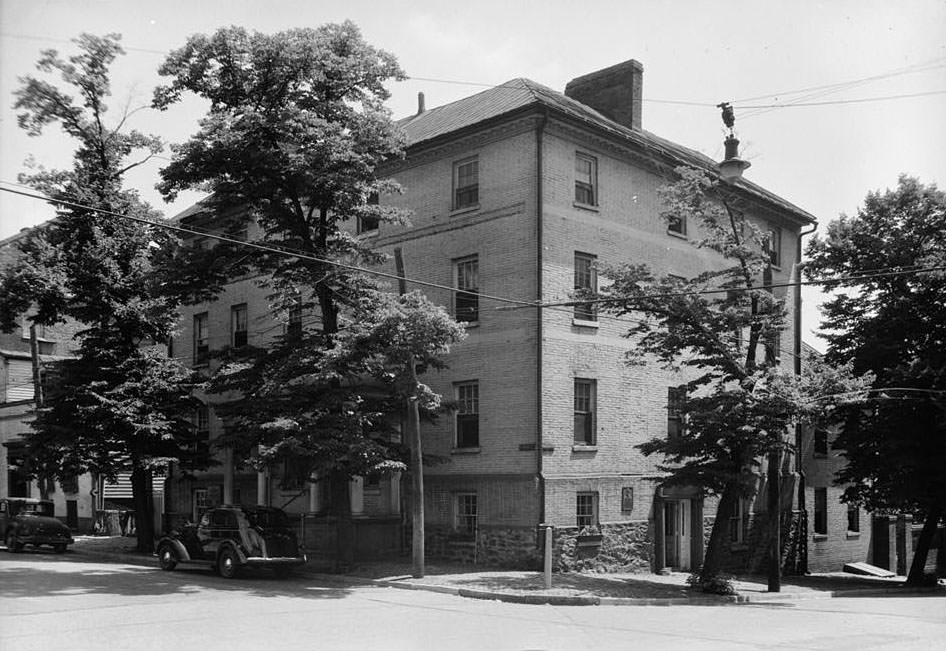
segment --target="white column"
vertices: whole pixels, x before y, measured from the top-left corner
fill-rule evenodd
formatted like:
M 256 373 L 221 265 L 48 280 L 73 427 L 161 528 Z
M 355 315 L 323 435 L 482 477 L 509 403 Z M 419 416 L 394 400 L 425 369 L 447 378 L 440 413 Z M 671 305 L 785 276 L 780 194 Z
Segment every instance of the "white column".
M 363 490 L 364 482 L 363 477 L 355 477 L 350 482 L 350 497 L 351 511 L 352 515 L 361 515 L 364 511 L 364 495 Z
M 314 513 L 319 511 L 320 501 L 320 487 L 317 475 L 313 475 L 309 482 L 308 507 L 308 512 Z
M 265 470 L 257 471 L 257 505 L 267 506 L 269 501 L 268 480 L 268 472 Z
M 233 458 L 233 449 L 228 447 L 224 451 L 223 476 L 223 500 L 225 504 L 234 504 L 234 481 Z
M 400 491 L 401 481 L 401 472 L 394 472 L 389 477 L 389 510 L 391 514 L 399 514 L 401 507 L 401 495 Z

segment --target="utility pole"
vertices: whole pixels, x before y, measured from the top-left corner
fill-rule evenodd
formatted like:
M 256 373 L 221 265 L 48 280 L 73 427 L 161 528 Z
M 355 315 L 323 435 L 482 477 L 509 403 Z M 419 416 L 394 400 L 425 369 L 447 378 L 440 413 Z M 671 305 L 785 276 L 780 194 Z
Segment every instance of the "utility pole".
M 410 394 L 407 398 L 407 433 L 410 443 L 410 467 L 412 482 L 412 575 L 416 578 L 423 578 L 425 573 L 424 490 L 421 439 L 420 432 L 419 411 L 416 392 L 418 384 L 415 361 L 413 354 L 409 357 L 410 383 Z M 406 294 L 406 277 L 401 247 L 396 247 L 394 252 L 400 295 Z
M 35 323 L 30 323 L 30 346 L 33 386 L 34 386 L 34 405 L 37 412 L 44 406 L 44 395 L 42 383 L 42 377 L 41 366 L 39 358 L 39 349 Z M 54 486 L 52 478 L 47 475 L 45 468 L 38 478 L 38 483 L 42 500 L 48 500 Z
M 770 517 L 769 547 L 767 557 L 768 573 L 768 592 L 780 592 L 781 570 L 781 534 L 780 530 L 781 484 L 780 468 L 781 464 L 781 445 L 769 452 L 767 473 L 769 482 L 767 500 L 767 505 Z M 766 349 L 767 362 L 774 363 L 779 353 L 773 349 L 777 341 L 767 342 Z M 771 264 L 767 264 L 763 272 L 763 284 L 768 287 L 771 294 L 772 276 Z M 779 434 L 780 442 L 784 435 L 781 431 Z

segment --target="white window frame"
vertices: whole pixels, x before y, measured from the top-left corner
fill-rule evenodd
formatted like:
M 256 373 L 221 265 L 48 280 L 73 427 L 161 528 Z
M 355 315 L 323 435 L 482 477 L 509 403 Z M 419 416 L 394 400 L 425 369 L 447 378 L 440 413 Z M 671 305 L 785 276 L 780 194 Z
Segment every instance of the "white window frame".
M 585 378 L 574 378 L 573 385 L 573 408 L 574 424 L 573 428 L 574 444 L 580 446 L 595 446 L 597 442 L 597 405 L 597 383 L 595 379 Z M 578 434 L 578 426 L 579 418 L 587 419 L 585 427 L 586 432 L 580 441 Z M 583 394 L 587 387 L 587 395 Z
M 585 527 L 593 527 L 599 525 L 599 494 L 595 491 L 580 491 L 576 493 L 576 524 L 580 530 Z
M 205 311 L 193 315 L 193 361 L 195 366 L 204 366 L 209 364 L 209 313 Z
M 248 307 L 246 303 L 242 303 L 231 306 L 230 316 L 231 346 L 234 348 L 240 348 L 248 345 Z M 242 324 L 242 329 L 239 328 Z
M 479 180 L 478 157 L 471 157 L 453 163 L 452 176 L 452 187 L 451 206 L 453 211 L 473 209 L 479 206 Z
M 458 321 L 474 324 L 479 322 L 479 265 L 478 254 L 454 260 L 453 265 L 454 285 L 457 289 L 454 293 L 454 314 Z M 461 307 L 461 299 L 465 304 Z M 473 318 L 464 318 L 468 316 Z
M 454 385 L 454 393 L 457 406 L 455 414 L 455 448 L 460 449 L 478 449 L 480 445 L 479 416 L 479 383 L 476 379 L 472 381 L 459 382 Z M 469 441 L 461 440 L 461 422 L 465 416 L 475 416 L 476 440 L 474 445 L 470 445 Z M 471 417 L 470 422 L 475 421 Z
M 746 540 L 746 534 L 748 514 L 748 500 L 742 497 L 738 497 L 736 501 L 734 513 L 730 518 L 730 544 L 744 544 Z
M 576 204 L 594 207 L 598 206 L 598 161 L 596 157 L 583 152 L 575 152 L 575 181 L 574 200 Z
M 575 291 L 585 290 L 597 292 L 597 255 L 576 251 L 574 255 L 574 287 Z M 593 322 L 597 321 L 597 312 L 594 304 L 574 305 L 574 320 Z
M 454 505 L 455 503 L 454 524 L 454 529 L 459 533 L 475 536 L 478 530 L 479 520 L 478 497 L 476 492 L 461 492 L 455 494 Z M 472 505 L 472 509 L 468 508 Z

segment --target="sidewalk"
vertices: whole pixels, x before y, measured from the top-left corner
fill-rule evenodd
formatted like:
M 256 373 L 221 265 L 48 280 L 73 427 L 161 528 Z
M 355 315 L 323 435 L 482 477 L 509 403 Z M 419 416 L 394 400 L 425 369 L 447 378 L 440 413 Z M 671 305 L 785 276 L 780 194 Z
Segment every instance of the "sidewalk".
M 566 605 L 714 605 L 841 597 L 917 594 L 943 592 L 943 586 L 932 588 L 906 588 L 905 577 L 879 578 L 836 573 L 783 577 L 780 593 L 768 593 L 766 577 L 753 576 L 735 577 L 733 581 L 737 594 L 730 596 L 711 595 L 690 589 L 686 584 L 688 573 L 677 572 L 667 575 L 645 574 L 594 574 L 574 573 L 552 574 L 552 589 L 544 589 L 543 575 L 538 572 L 487 570 L 468 565 L 427 564 L 424 578 L 412 579 L 410 560 L 359 564 L 346 574 L 333 574 L 330 567 L 313 560 L 300 572 L 321 581 L 354 584 L 375 584 L 401 589 L 426 590 L 472 598 L 498 600 L 515 603 Z M 135 552 L 135 538 L 79 536 L 69 551 L 74 554 L 124 562 L 157 565 L 156 557 Z

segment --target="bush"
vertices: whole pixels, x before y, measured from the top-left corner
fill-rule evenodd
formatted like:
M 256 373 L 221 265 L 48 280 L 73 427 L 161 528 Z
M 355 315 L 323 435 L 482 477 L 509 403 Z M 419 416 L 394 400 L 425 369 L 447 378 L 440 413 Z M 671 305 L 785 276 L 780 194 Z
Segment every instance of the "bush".
M 701 578 L 699 573 L 691 573 L 685 582 L 692 587 L 697 588 L 706 593 L 721 595 L 735 595 L 736 591 L 732 583 L 731 577 L 723 575 L 716 575 L 704 581 Z

